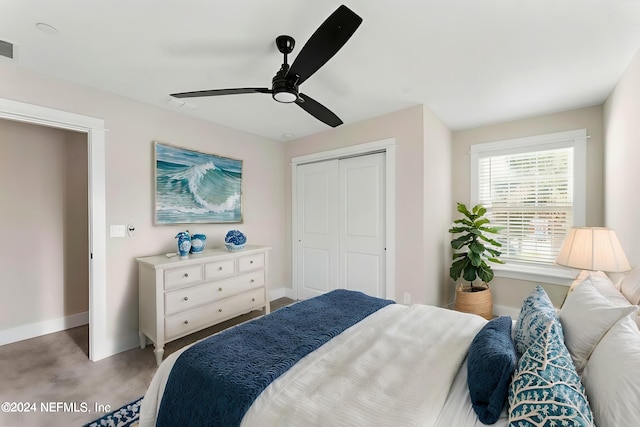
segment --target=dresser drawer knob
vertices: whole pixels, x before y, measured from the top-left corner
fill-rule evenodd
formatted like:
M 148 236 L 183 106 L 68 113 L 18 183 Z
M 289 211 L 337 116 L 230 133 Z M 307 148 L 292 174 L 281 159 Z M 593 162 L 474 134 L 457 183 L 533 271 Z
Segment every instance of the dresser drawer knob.
M 250 282 L 250 283 L 254 283 L 255 281 L 255 279 L 251 279 Z
M 222 290 L 224 289 L 220 287 L 218 290 L 220 292 L 224 291 Z
M 254 262 L 254 260 L 250 260 L 250 264 L 253 264 Z
M 221 266 L 217 269 L 220 271 L 224 270 L 223 269 L 223 267 Z
M 186 296 L 182 299 L 185 301 L 188 301 L 188 296 Z
M 222 312 L 222 308 L 218 308 L 220 309 L 217 311 Z
M 189 274 L 188 273 L 184 273 L 184 277 L 187 278 L 189 277 Z
M 186 319 L 184 322 L 185 325 L 189 323 L 188 319 L 187 321 Z
M 255 298 L 252 298 L 252 302 L 255 302 Z

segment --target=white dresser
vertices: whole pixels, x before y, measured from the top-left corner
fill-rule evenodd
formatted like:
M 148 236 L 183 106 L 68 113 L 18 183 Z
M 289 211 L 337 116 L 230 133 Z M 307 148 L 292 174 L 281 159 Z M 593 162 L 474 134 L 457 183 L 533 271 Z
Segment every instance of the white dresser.
M 139 331 L 141 348 L 145 348 L 147 337 L 154 343 L 157 363 L 162 363 L 164 344 L 171 341 L 250 311 L 264 307 L 266 313 L 270 312 L 268 293 L 268 247 L 248 245 L 240 251 L 230 252 L 225 248 L 209 249 L 198 255 L 189 255 L 188 260 L 177 257 L 168 258 L 164 255 L 137 258 L 139 269 Z

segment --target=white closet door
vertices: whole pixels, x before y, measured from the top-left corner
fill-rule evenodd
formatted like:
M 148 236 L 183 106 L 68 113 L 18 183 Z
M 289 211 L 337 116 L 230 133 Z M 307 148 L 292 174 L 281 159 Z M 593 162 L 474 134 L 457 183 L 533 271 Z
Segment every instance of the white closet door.
M 298 292 L 298 299 L 307 299 L 325 293 L 338 287 L 338 206 L 339 199 L 338 182 L 338 160 L 331 160 L 322 162 L 298 166 L 297 170 L 298 242 L 297 272 Z
M 296 270 L 298 299 L 307 299 L 338 288 L 357 290 L 373 296 L 386 297 L 385 269 L 386 265 L 385 252 L 385 153 L 377 153 L 362 156 L 321 162 L 297 166 L 296 174 L 297 222 L 297 261 Z
M 385 153 L 367 155 L 344 159 L 339 162 L 339 180 L 340 192 L 339 215 L 339 271 L 341 288 L 361 291 L 372 296 L 385 297 L 385 169 Z

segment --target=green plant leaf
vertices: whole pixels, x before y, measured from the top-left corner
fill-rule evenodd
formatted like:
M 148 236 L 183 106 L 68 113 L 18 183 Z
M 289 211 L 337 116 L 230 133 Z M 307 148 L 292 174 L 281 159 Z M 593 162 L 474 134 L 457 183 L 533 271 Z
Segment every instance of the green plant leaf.
M 505 262 L 496 258 L 491 257 L 486 259 L 488 259 L 488 261 L 489 261 L 500 264 L 505 264 Z
M 501 229 L 500 227 L 479 227 L 479 229 L 485 232 L 494 234 L 498 234 Z
M 460 253 L 455 253 L 452 255 L 452 259 L 454 260 L 458 258 L 465 257 L 466 257 L 466 252 L 462 252 Z
M 468 217 L 472 217 L 473 215 L 467 208 L 464 203 L 457 203 L 457 211 L 461 213 Z
M 475 214 L 480 217 L 482 217 L 486 212 L 486 208 L 483 206 L 479 204 L 472 208 L 474 214 Z
M 479 255 L 483 253 L 485 250 L 485 246 L 481 243 L 476 241 L 476 242 L 471 243 L 469 246 L 470 251 Z
M 480 233 L 479 238 L 488 243 L 492 245 L 497 247 L 501 247 L 502 245 L 501 243 L 495 240 L 481 234 Z
M 479 253 L 476 253 L 471 251 L 467 253 L 467 257 L 470 259 L 471 263 L 474 267 L 479 267 L 482 263 L 482 259 Z
M 470 265 L 468 267 L 464 269 L 463 276 L 464 280 L 471 282 L 475 280 L 477 276 L 477 268 Z
M 497 250 L 487 247 L 486 246 L 486 251 L 488 252 L 495 257 L 499 257 L 501 254 L 501 252 Z
M 463 271 L 468 264 L 469 263 L 469 259 L 465 256 L 452 263 L 452 265 L 450 268 L 450 276 L 455 282 L 461 276 Z
M 489 219 L 485 218 L 480 218 L 474 222 L 474 226 L 478 228 L 482 227 L 481 226 L 490 222 Z
M 487 283 L 489 282 L 493 279 L 494 275 L 493 271 L 492 270 L 488 265 L 483 265 L 485 266 L 481 266 L 478 270 L 478 275 L 482 281 Z
M 471 240 L 471 234 L 468 234 L 461 236 L 451 241 L 451 244 L 452 248 L 457 249 L 455 250 L 459 249 Z
M 453 227 L 449 229 L 448 232 L 454 234 L 460 233 L 467 232 L 469 231 L 469 227 Z

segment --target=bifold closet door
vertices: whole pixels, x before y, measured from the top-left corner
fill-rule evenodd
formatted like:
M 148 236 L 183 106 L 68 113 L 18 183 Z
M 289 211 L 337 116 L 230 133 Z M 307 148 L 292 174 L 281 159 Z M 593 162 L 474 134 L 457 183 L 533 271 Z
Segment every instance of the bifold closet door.
M 385 255 L 384 251 L 385 239 L 385 189 L 384 152 L 337 160 L 331 160 L 297 166 L 296 184 L 297 192 L 297 219 L 298 223 L 297 274 L 298 298 L 305 299 L 339 288 L 361 291 L 369 295 L 385 297 Z

